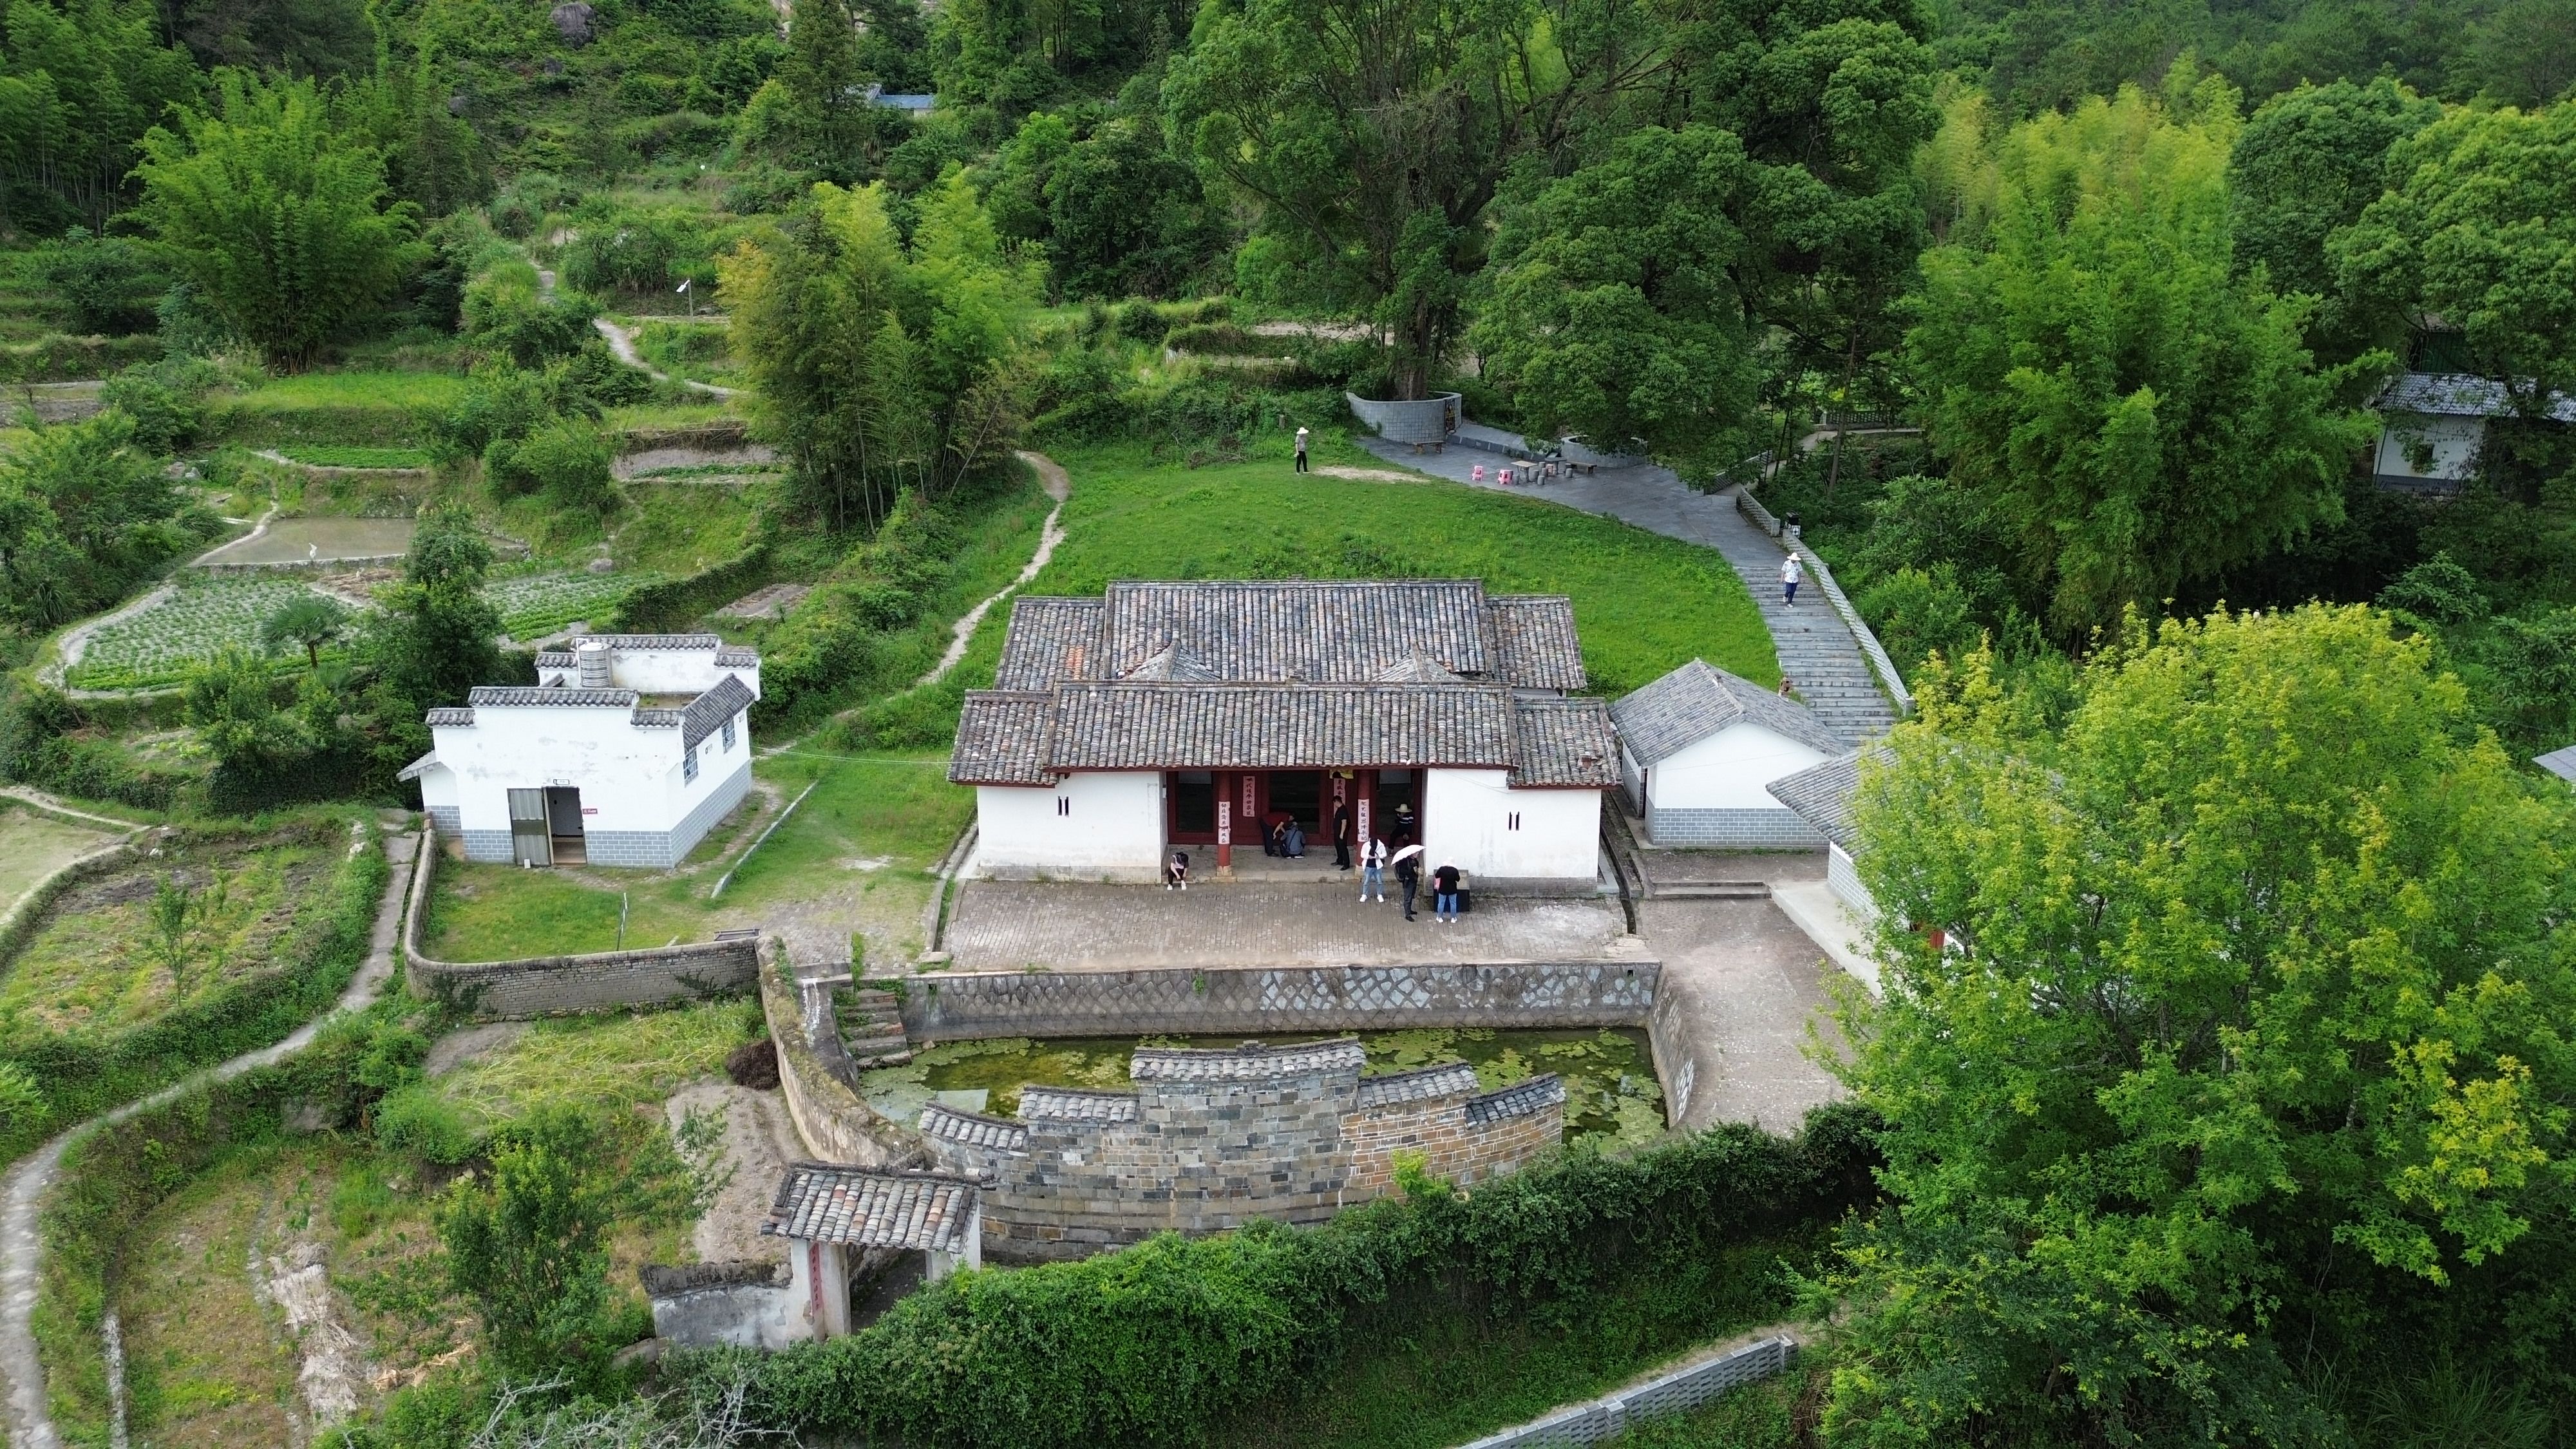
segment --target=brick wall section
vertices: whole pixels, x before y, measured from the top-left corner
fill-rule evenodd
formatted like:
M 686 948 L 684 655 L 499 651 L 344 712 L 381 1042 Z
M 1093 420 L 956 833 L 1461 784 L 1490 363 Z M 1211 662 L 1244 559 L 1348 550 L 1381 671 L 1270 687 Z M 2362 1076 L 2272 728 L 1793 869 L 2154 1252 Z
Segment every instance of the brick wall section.
M 493 963 L 449 963 L 432 958 L 421 948 L 422 926 L 439 853 L 433 824 L 418 853 L 412 892 L 404 923 L 407 983 L 414 995 L 455 1001 L 481 1019 L 517 1019 L 672 1002 L 741 991 L 752 986 L 758 970 L 757 942 L 744 940 L 654 949 L 531 958 Z
M 905 978 L 904 1026 L 916 1044 L 1002 1036 L 1096 1036 L 1161 1033 L 1265 1034 L 1407 1027 L 1568 1027 L 1637 1025 L 1646 1022 L 1660 978 L 1660 962 L 1526 962 L 1465 965 L 1162 968 L 1113 971 L 936 973 Z
M 1472 1072 L 1459 1071 L 1438 1093 L 1375 1106 L 1364 1101 L 1357 1052 L 1342 1064 L 1289 1068 L 1243 1080 L 1139 1080 L 1132 1121 L 1092 1112 L 1076 1120 L 1031 1120 L 1020 1124 L 935 1109 L 925 1115 L 925 1139 L 941 1168 L 989 1174 L 998 1181 L 984 1196 L 985 1251 L 1001 1259 L 1073 1258 L 1167 1230 L 1202 1234 L 1262 1218 L 1309 1224 L 1392 1191 L 1394 1154 L 1423 1151 L 1429 1172 L 1466 1185 L 1515 1171 L 1562 1140 L 1563 1083 L 1548 1076 L 1488 1094 L 1475 1093 Z
M 1646 824 L 1648 838 L 1659 847 L 1711 847 L 1745 849 L 1822 849 L 1826 839 L 1792 811 L 1785 809 L 1690 809 L 1660 808 L 1650 811 Z

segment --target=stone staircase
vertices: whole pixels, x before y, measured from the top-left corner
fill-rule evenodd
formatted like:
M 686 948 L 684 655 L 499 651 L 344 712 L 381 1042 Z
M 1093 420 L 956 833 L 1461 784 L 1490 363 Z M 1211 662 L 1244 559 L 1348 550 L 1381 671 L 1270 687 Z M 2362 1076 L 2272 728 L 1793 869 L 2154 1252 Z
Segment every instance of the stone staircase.
M 1784 554 L 1780 544 L 1737 515 L 1734 528 L 1720 531 L 1715 544 L 1747 585 L 1774 640 L 1780 666 L 1796 693 L 1826 724 L 1854 746 L 1887 731 L 1897 722 L 1896 710 L 1875 677 L 1856 639 L 1810 576 L 1795 608 L 1783 603 L 1779 571 Z
M 838 1013 L 841 1039 L 856 1069 L 904 1065 L 913 1055 L 900 1015 L 900 1003 L 893 992 L 879 988 L 861 987 L 840 992 Z

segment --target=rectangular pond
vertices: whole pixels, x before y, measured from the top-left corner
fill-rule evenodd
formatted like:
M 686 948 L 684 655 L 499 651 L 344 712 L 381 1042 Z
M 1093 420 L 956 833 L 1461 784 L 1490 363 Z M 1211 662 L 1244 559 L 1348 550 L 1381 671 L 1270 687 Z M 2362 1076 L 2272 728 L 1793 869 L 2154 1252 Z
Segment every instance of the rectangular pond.
M 233 543 L 204 556 L 206 564 L 263 564 L 398 557 L 407 552 L 415 526 L 412 519 L 317 516 L 273 519 L 264 534 Z
M 1647 1142 L 1665 1129 L 1664 1105 L 1645 1032 L 1636 1029 L 1486 1029 L 1468 1028 L 1355 1033 L 1368 1056 L 1364 1074 L 1377 1076 L 1461 1059 L 1476 1069 L 1480 1088 L 1489 1091 L 1547 1072 L 1559 1073 L 1567 1088 L 1566 1139 L 1615 1146 Z M 952 1042 L 924 1049 L 907 1065 L 862 1072 L 862 1094 L 881 1114 L 909 1125 L 935 1096 L 949 1106 L 1007 1116 L 1015 1115 L 1021 1088 L 1031 1084 L 1118 1091 L 1129 1088 L 1129 1062 L 1138 1046 L 1234 1048 L 1242 1037 L 1131 1036 L 1110 1038 L 997 1038 Z M 1273 1045 L 1329 1038 L 1292 1034 L 1275 1039 Z

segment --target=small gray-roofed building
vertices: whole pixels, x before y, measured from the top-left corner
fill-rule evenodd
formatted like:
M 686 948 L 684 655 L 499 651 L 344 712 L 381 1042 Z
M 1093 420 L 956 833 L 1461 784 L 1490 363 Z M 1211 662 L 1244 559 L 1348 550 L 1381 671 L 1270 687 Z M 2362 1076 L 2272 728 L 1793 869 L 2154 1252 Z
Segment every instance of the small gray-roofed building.
M 580 635 L 571 647 L 537 655 L 537 685 L 471 688 L 464 706 L 431 709 L 426 715 L 435 747 L 403 770 L 403 780 L 418 782 L 426 815 L 470 860 L 538 865 L 573 864 L 659 868 L 674 866 L 750 792 L 749 710 L 759 697 L 759 655 L 711 634 Z
M 2548 772 L 2576 784 L 2576 744 L 2536 757 L 2533 762 Z
M 2531 388 L 2521 397 L 2503 381 L 2471 374 L 2408 372 L 2391 379 L 2372 402 L 2383 424 L 2373 457 L 2374 478 L 2382 489 L 2439 496 L 2456 494 L 2475 473 L 2491 420 L 2525 412 L 2559 424 L 2576 423 L 2576 399 L 2556 392 L 2541 400 Z
M 1561 1108 L 1567 1099 L 1562 1077 L 1551 1073 L 1533 1077 L 1472 1099 L 1465 1105 L 1469 1124 L 1479 1126 L 1506 1119 L 1528 1116 L 1552 1107 Z
M 1827 882 L 1830 889 L 1865 924 L 1877 919 L 1877 905 L 1856 871 L 1854 818 L 1862 755 L 1878 751 L 1854 751 L 1771 782 L 1767 790 L 1827 841 L 1828 857 Z
M 1850 747 L 1807 707 L 1696 658 L 1609 706 L 1619 735 L 1619 776 L 1630 809 L 1640 817 L 1646 839 L 1656 846 L 1749 849 L 1812 849 L 1825 843 L 1820 835 L 1766 792 L 1770 782 L 1814 765 Z
M 928 1277 L 934 1281 L 961 1267 L 981 1266 L 982 1194 L 988 1184 L 980 1177 L 910 1169 L 870 1168 L 805 1161 L 789 1165 L 760 1232 L 790 1240 L 791 1296 L 812 1339 L 835 1337 L 850 1332 L 848 1300 L 849 1249 L 919 1251 L 928 1256 Z
M 1015 600 L 992 690 L 967 694 L 949 779 L 978 787 L 979 832 L 969 876 L 1152 881 L 1174 848 L 1212 847 L 1222 871 L 1237 847 L 1260 847 L 1274 823 L 1295 820 L 1312 848 L 1332 849 L 1331 826 L 1347 813 L 1355 855 L 1366 840 L 1417 829 L 1426 852 L 1496 890 L 1513 882 L 1588 892 L 1597 878 L 1598 793 L 1617 784 L 1615 734 L 1604 703 L 1564 695 L 1587 684 L 1570 602 L 1562 596 L 1489 596 L 1478 580 L 1115 582 L 1097 599 L 1030 597 Z

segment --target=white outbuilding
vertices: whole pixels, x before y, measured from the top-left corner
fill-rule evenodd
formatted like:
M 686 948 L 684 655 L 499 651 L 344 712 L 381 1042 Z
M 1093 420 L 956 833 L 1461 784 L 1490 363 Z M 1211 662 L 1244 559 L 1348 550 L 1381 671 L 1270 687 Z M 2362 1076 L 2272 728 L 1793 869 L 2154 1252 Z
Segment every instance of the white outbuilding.
M 2512 387 L 2501 381 L 2472 374 L 2409 372 L 2394 377 L 2373 401 L 2383 426 L 2373 454 L 2373 476 L 2383 490 L 2442 496 L 2457 494 L 2475 474 L 2492 420 L 2513 415 L 2516 405 Z M 2576 399 L 2553 393 L 2548 400 L 2546 418 L 2557 423 L 2576 423 Z
M 1769 784 L 1846 751 L 1848 744 L 1807 707 L 1696 658 L 1609 706 L 1619 734 L 1621 783 L 1632 811 L 1642 819 L 1646 839 L 1655 846 L 1738 849 L 1814 849 L 1825 842 L 1815 830 L 1767 792 Z
M 400 778 L 419 781 L 425 810 L 440 833 L 459 841 L 468 860 L 529 865 L 673 867 L 749 792 L 751 751 L 747 709 L 759 698 L 759 655 L 709 635 L 588 635 L 571 649 L 539 653 L 537 686 L 474 688 L 465 706 L 429 710 L 434 749 L 402 770 Z
M 1602 701 L 1571 695 L 1586 684 L 1570 603 L 1561 596 L 1489 596 L 1477 580 L 1113 582 L 1103 598 L 1024 597 L 1015 603 L 993 689 L 967 695 L 948 778 L 977 787 L 979 827 L 971 873 L 991 877 L 1151 882 L 1175 849 L 1225 869 L 1261 861 L 1265 837 L 1294 823 L 1311 854 L 1330 859 L 1335 820 L 1348 817 L 1356 840 L 1421 843 L 1431 865 L 1453 864 L 1487 888 L 1591 891 L 1598 877 L 1600 796 L 1618 780 L 1610 718 Z

